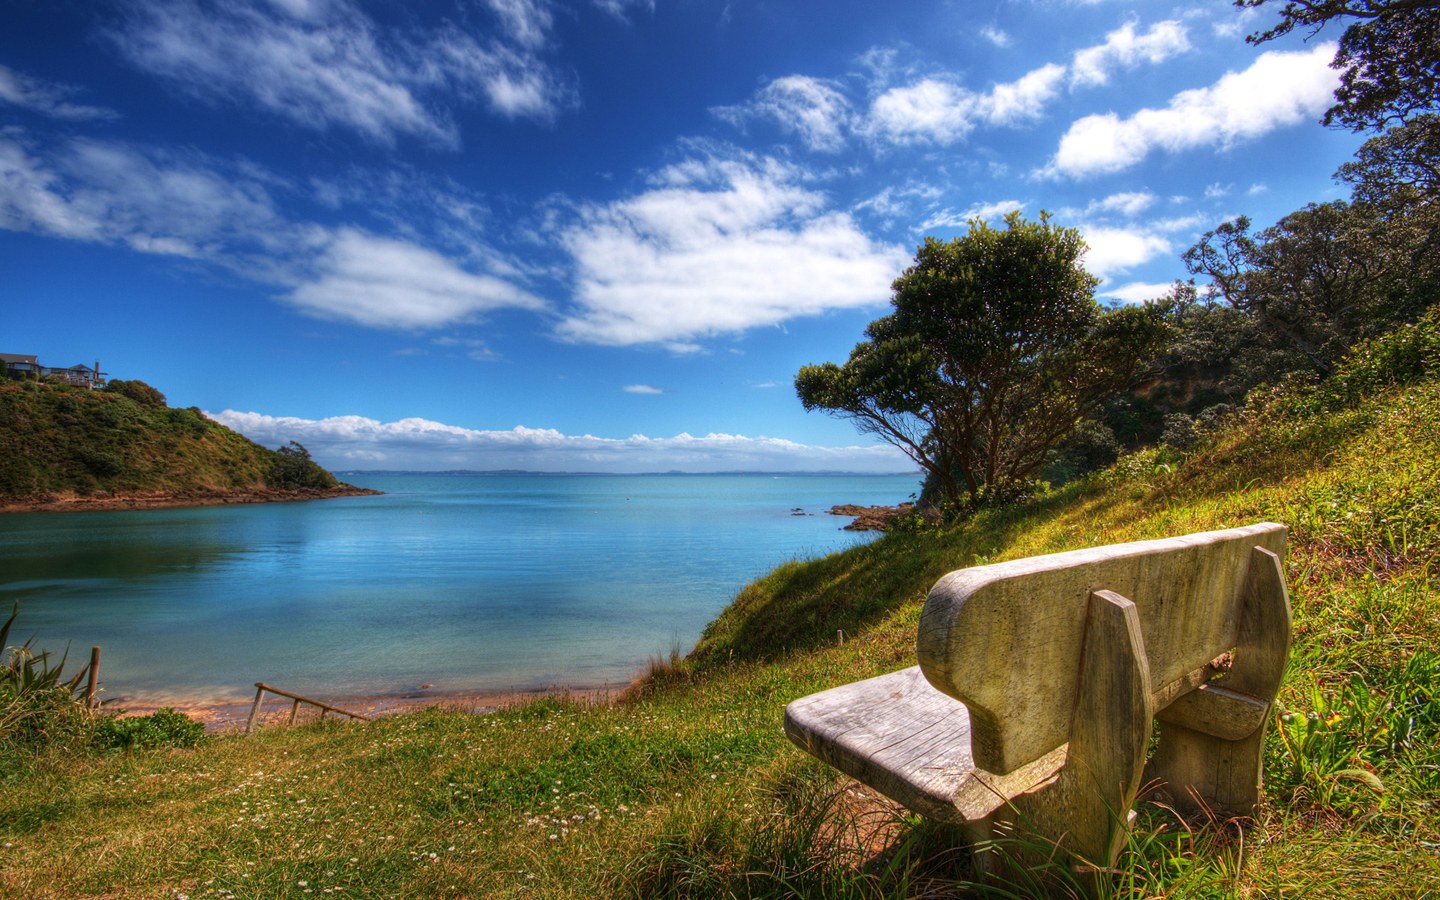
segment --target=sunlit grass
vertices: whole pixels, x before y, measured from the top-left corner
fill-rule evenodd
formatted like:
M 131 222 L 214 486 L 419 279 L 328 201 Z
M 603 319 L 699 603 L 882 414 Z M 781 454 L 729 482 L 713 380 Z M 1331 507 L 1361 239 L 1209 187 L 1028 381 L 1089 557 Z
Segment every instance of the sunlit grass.
M 1186 460 L 1150 452 L 1019 509 L 987 512 L 971 523 L 935 533 L 895 535 L 823 560 L 789 563 L 747 588 L 708 630 L 695 654 L 657 656 L 645 686 L 603 707 L 552 699 L 487 715 L 435 710 L 361 723 L 266 729 L 249 738 L 221 737 L 198 749 L 95 752 L 57 745 L 37 754 L 8 756 L 0 778 L 0 896 L 205 896 L 886 897 L 955 893 L 1025 896 L 1032 887 L 978 885 L 962 837 L 888 804 L 791 747 L 779 731 L 784 704 L 807 693 L 911 664 L 918 607 L 934 578 L 958 566 L 1270 520 L 1292 527 L 1287 572 L 1295 614 L 1295 646 L 1265 756 L 1266 799 L 1254 822 L 1185 822 L 1160 805 L 1145 804 L 1118 870 L 1100 889 L 1113 897 L 1418 896 L 1440 884 L 1440 570 L 1440 385 L 1429 380 L 1308 420 L 1258 412 Z

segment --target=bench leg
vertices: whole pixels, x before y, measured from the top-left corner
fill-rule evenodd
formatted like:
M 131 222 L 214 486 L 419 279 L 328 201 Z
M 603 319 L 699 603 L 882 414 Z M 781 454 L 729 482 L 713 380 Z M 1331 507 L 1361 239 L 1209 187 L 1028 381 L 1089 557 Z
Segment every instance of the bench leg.
M 1252 552 L 1241 609 L 1232 669 L 1218 691 L 1201 688 L 1160 712 L 1160 743 L 1146 770 L 1147 781 L 1158 782 L 1178 811 L 1188 815 L 1252 816 L 1261 788 L 1264 734 L 1288 658 L 1291 627 L 1291 609 L 1278 555 L 1257 546 Z
M 1090 596 L 1078 692 L 1067 761 L 1054 784 L 1015 799 L 1010 810 L 1019 832 L 1029 832 L 1062 848 L 1077 864 L 1104 869 L 1112 866 L 1126 837 L 1130 810 L 1139 788 L 1153 717 L 1149 669 L 1135 604 L 1111 591 L 1097 591 Z

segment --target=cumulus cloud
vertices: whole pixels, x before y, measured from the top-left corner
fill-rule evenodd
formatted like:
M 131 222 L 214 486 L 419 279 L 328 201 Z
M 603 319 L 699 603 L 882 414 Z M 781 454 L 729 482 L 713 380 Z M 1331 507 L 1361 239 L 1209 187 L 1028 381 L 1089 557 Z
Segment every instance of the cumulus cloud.
M 704 159 L 673 166 L 658 175 L 651 190 L 613 204 L 582 207 L 578 221 L 562 233 L 562 242 L 573 258 L 576 275 L 574 295 L 578 308 L 559 325 L 559 335 L 570 341 L 614 345 L 657 343 L 679 350 L 694 350 L 697 340 L 838 309 L 873 306 L 888 299 L 890 283 L 909 257 L 901 247 L 877 243 L 861 232 L 849 214 L 826 209 L 824 196 L 797 183 L 798 173 L 774 160 Z
M 845 132 L 852 114 L 849 102 L 834 86 L 818 79 L 796 74 L 774 80 L 760 91 L 750 103 L 743 106 L 717 108 L 714 112 L 723 119 L 739 125 L 749 118 L 759 117 L 773 119 L 786 130 L 799 136 L 808 148 L 819 151 L 838 151 L 845 144 Z
M 1062 65 L 1048 64 L 1031 71 L 1014 82 L 993 85 L 987 92 L 978 93 L 946 80 L 931 78 L 887 90 L 872 101 L 864 129 L 873 138 L 900 144 L 921 143 L 952 144 L 962 139 L 978 125 L 1015 125 L 1040 117 L 1046 103 L 1057 95 L 1066 70 Z
M 1133 21 L 1108 34 L 1103 44 L 1081 50 L 1074 55 L 1070 71 L 1071 88 L 1102 85 L 1108 83 L 1111 72 L 1116 68 L 1133 68 L 1142 63 L 1157 64 L 1189 50 L 1188 32 L 1183 23 L 1175 20 L 1158 22 L 1142 34 Z
M 69 121 L 113 120 L 119 117 L 114 111 L 98 107 L 74 103 L 69 99 L 79 92 L 76 88 L 47 82 L 21 74 L 0 64 L 0 102 L 39 113 L 52 118 Z
M 550 23 L 547 6 L 522 0 L 491 0 L 501 24 L 500 36 L 480 40 L 452 25 L 419 33 L 386 33 L 349 0 L 269 4 L 254 0 L 149 0 L 129 3 L 123 23 L 108 36 L 131 62 L 205 101 L 217 104 L 243 101 L 314 130 L 343 128 L 387 146 L 404 134 L 448 146 L 458 145 L 459 137 L 445 110 L 443 91 L 451 90 L 463 100 L 482 97 L 501 115 L 550 118 L 569 101 L 569 91 L 537 54 Z
M 1162 236 L 1141 228 L 1123 227 L 1081 226 L 1080 230 L 1089 248 L 1084 260 L 1085 268 L 1102 278 L 1122 272 L 1170 252 L 1172 243 Z
M 1061 140 L 1057 152 L 1043 174 L 1079 178 L 1120 171 L 1132 167 L 1157 150 L 1176 152 L 1203 147 L 1227 147 L 1280 128 L 1313 120 L 1331 104 L 1338 75 L 1328 66 L 1335 53 L 1334 43 L 1324 43 L 1308 51 L 1263 53 L 1246 71 L 1228 73 L 1213 85 L 1176 94 L 1165 109 L 1146 108 L 1125 119 L 1113 113 L 1090 115 L 1073 123 Z
M 909 472 L 915 466 L 889 445 L 820 447 L 777 438 L 717 433 L 656 438 L 636 434 L 621 438 L 566 434 L 554 429 L 519 426 L 506 430 L 474 430 L 419 418 L 387 422 L 359 416 L 340 416 L 316 420 L 228 410 L 208 416 L 260 443 L 276 447 L 294 439 L 305 445 L 320 463 L 331 468 L 384 468 L 430 470 L 462 469 L 493 470 L 644 472 L 679 470 L 692 472 L 833 470 L 880 473 Z
M 544 309 L 544 302 L 507 281 L 490 275 L 470 273 L 440 254 L 414 243 L 373 235 L 347 228 L 335 233 L 319 258 L 316 276 L 293 290 L 287 299 L 303 311 L 320 317 L 346 320 L 377 328 L 432 328 L 473 319 L 480 314 L 501 308 Z

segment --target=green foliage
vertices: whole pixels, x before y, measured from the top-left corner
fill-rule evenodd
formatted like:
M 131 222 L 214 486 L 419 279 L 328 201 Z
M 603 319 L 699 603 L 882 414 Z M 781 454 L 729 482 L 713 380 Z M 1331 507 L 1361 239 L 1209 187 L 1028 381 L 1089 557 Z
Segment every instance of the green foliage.
M 337 482 L 335 478 L 312 460 L 307 448 L 292 440 L 288 445 L 280 447 L 275 452 L 268 480 L 272 487 L 291 489 L 322 489 L 336 486 Z
M 862 432 L 874 434 L 902 450 L 926 471 L 934 492 L 953 506 L 980 506 L 985 496 L 1000 496 L 1034 478 L 1054 449 L 1084 416 L 1132 383 L 1161 346 L 1168 330 L 1159 306 L 1102 309 L 1093 298 L 1097 280 L 1080 265 L 1085 246 L 1077 231 L 1051 225 L 1046 216 L 1032 223 L 1013 212 L 1001 231 L 973 221 L 967 235 L 946 243 L 927 238 L 913 264 L 894 282 L 893 314 L 871 323 L 843 367 L 830 363 L 802 367 L 794 383 L 806 410 L 821 410 L 853 421 Z
M 31 639 L 18 646 L 10 646 L 8 640 L 19 609 L 17 601 L 11 615 L 0 629 L 0 713 L 0 749 L 36 747 L 48 741 L 64 739 L 82 729 L 87 717 L 83 694 L 89 667 L 85 666 L 68 678 L 64 674 L 66 655 L 53 662 L 51 651 L 35 651 Z
M 105 390 L 127 397 L 143 406 L 162 409 L 167 407 L 165 396 L 158 390 L 142 381 L 136 380 L 117 380 L 109 381 Z
M 338 482 L 311 461 L 295 453 L 281 456 L 210 420 L 195 408 L 167 408 L 160 393 L 139 382 L 113 381 L 107 390 L 87 390 L 64 386 L 0 381 L 0 501 L 39 499 L 49 494 L 80 496 L 269 490 L 278 465 L 284 478 L 301 487 L 334 487 Z
M 1262 43 L 1298 28 L 1314 33 L 1332 21 L 1354 19 L 1342 34 L 1332 67 L 1341 71 L 1341 82 L 1335 94 L 1336 103 L 1323 118 L 1326 125 L 1340 124 L 1356 130 L 1376 129 L 1440 107 L 1440 82 L 1435 75 L 1440 66 L 1440 3 L 1435 0 L 1287 0 L 1274 27 L 1250 36 L 1250 43 Z M 1234 0 L 1237 7 L 1257 8 L 1274 0 Z
M 103 749 L 117 749 L 124 750 L 158 748 L 188 748 L 197 746 L 204 738 L 204 724 L 170 708 L 162 708 L 147 716 L 122 717 L 118 716 L 102 716 L 95 723 L 91 739 L 94 746 Z

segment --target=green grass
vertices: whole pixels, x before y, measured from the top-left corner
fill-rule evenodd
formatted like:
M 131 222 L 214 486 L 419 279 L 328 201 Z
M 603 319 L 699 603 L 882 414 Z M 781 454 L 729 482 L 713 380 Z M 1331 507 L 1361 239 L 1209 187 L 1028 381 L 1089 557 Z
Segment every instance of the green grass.
M 484 716 L 434 710 L 362 724 L 327 724 L 216 738 L 197 748 L 97 752 L 62 746 L 7 757 L 0 784 L 0 896 L 783 897 L 1025 896 L 1036 888 L 1022 881 L 1009 890 L 973 885 L 969 851 L 959 835 L 882 801 L 790 746 L 779 731 L 783 706 L 805 693 L 910 665 L 920 602 L 937 576 L 958 566 L 1273 519 L 1292 527 L 1286 570 L 1295 614 L 1294 650 L 1265 754 L 1266 798 L 1254 822 L 1184 822 L 1162 806 L 1146 804 L 1116 874 L 1101 890 L 1116 897 L 1422 896 L 1440 887 L 1440 480 L 1440 382 L 1421 380 L 1303 409 L 1292 395 L 1258 407 L 1188 459 L 1146 453 L 1018 509 L 995 511 L 935 534 L 897 534 L 833 557 L 787 563 L 749 587 L 717 618 L 689 657 L 652 661 L 650 678 L 617 704 L 594 707 L 557 698 Z

